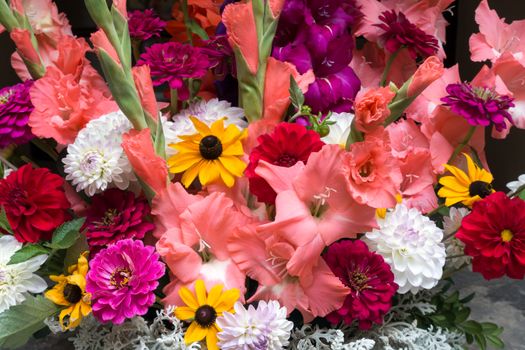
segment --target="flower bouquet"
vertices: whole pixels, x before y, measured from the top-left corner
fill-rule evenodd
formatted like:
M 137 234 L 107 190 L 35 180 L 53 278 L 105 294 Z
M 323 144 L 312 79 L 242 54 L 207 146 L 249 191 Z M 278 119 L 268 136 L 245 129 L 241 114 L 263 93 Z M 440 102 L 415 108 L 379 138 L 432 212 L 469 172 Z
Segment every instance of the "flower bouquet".
M 484 151 L 485 128 L 491 128 L 493 137 L 504 138 L 512 127 L 525 128 L 525 73 L 523 20 L 508 24 L 482 0 L 475 13 L 480 32 L 470 37 L 471 59 L 486 63 L 471 82 L 461 81 L 457 66 L 444 68 L 445 13 L 453 0 L 315 0 L 175 1 L 169 22 L 161 19 L 153 9 L 127 12 L 125 0 L 85 0 L 86 7 L 97 28 L 88 40 L 73 35 L 69 21 L 50 0 L 0 0 L 0 23 L 16 46 L 11 65 L 23 82 L 0 90 L 0 140 L 1 154 L 0 207 L 0 348 L 17 348 L 33 337 L 39 341 L 50 332 L 66 334 L 76 349 L 300 349 L 462 349 L 470 343 L 481 349 L 503 346 L 499 325 L 472 320 L 468 303 L 473 297 L 462 295 L 451 286 L 454 273 L 468 267 L 487 279 L 525 276 L 525 178 L 509 184 L 510 192 L 495 191 Z

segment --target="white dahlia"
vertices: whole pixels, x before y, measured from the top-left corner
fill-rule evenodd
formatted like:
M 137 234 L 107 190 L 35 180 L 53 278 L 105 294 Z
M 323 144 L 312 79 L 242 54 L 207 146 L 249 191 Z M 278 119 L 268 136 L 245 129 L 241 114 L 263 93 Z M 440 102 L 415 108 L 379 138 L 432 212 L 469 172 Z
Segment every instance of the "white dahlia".
M 525 174 L 523 174 L 519 176 L 517 180 L 510 182 L 506 185 L 512 192 L 516 192 L 519 188 L 525 186 Z
M 321 139 L 327 144 L 337 144 L 345 147 L 349 135 L 351 130 L 351 124 L 354 118 L 354 115 L 350 113 L 333 113 L 328 120 L 336 123 L 329 126 L 329 134 Z
M 402 204 L 398 204 L 393 211 L 387 213 L 384 219 L 378 220 L 379 228 L 366 234 L 366 240 L 370 248 L 380 254 L 391 267 L 395 277 L 395 281 L 399 286 L 398 293 L 403 294 L 409 291 L 416 293 L 420 288 L 427 289 L 434 287 L 442 276 L 446 256 L 442 230 L 437 227 L 435 223 L 415 209 L 410 209 Z
M 234 314 L 226 312 L 217 319 L 217 325 L 223 330 L 218 333 L 219 347 L 224 350 L 257 350 L 261 349 L 272 350 L 279 350 L 288 345 L 290 334 L 294 324 L 286 319 L 287 312 L 285 307 L 281 307 L 277 301 L 260 301 L 256 310 L 251 304 L 246 310 L 240 302 L 234 305 L 235 312 Z
M 445 216 L 443 222 L 444 232 L 446 236 L 445 242 L 447 258 L 447 267 L 451 267 L 457 269 L 461 268 L 464 265 L 469 263 L 471 259 L 468 255 L 464 254 L 464 245 L 461 241 L 454 237 L 454 233 L 459 229 L 463 218 L 471 212 L 465 208 L 456 208 L 452 207 L 449 212 L 449 216 Z
M 22 248 L 22 243 L 18 242 L 13 236 L 7 235 L 0 237 L 0 313 L 4 312 L 12 306 L 20 304 L 25 301 L 27 293 L 41 293 L 48 287 L 44 279 L 33 273 L 39 270 L 41 266 L 47 259 L 47 255 L 39 255 L 23 262 L 15 264 L 8 264 L 14 254 Z
M 89 197 L 97 193 L 102 192 L 111 187 L 116 187 L 123 190 L 129 187 L 131 182 L 137 181 L 134 173 L 121 145 L 122 139 L 122 134 L 130 130 L 132 125 L 123 113 L 119 111 L 110 113 L 88 123 L 86 127 L 80 131 L 74 143 L 69 145 L 67 150 L 68 154 L 63 160 L 65 167 L 66 179 L 71 181 L 78 191 L 84 190 Z

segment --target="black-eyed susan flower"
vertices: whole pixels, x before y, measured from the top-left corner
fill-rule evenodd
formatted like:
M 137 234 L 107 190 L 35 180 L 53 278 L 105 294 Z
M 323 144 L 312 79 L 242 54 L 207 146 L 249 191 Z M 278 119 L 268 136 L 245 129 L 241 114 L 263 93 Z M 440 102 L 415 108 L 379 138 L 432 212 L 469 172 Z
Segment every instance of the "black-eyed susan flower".
M 58 305 L 65 306 L 59 315 L 59 320 L 63 329 L 71 329 L 77 327 L 80 323 L 82 319 L 91 313 L 90 293 L 86 293 L 86 276 L 88 269 L 87 252 L 83 252 L 78 259 L 77 264 L 73 265 L 68 268 L 69 275 L 54 275 L 48 276 L 51 280 L 58 283 L 54 287 L 45 293 L 45 297 Z
M 452 175 L 440 177 L 439 183 L 443 186 L 438 192 L 438 196 L 445 198 L 445 206 L 451 206 L 461 202 L 466 206 L 471 207 L 473 203 L 484 198 L 494 192 L 491 184 L 493 180 L 492 174 L 476 165 L 469 155 L 465 154 L 467 162 L 467 173 L 455 166 L 447 165 L 443 165 Z
M 177 307 L 175 310 L 175 316 L 180 319 L 191 323 L 185 334 L 185 342 L 188 344 L 201 341 L 205 339 L 208 350 L 218 350 L 217 341 L 218 343 L 217 333 L 221 330 L 216 323 L 217 318 L 221 316 L 225 312 L 234 313 L 234 305 L 241 295 L 238 289 L 230 289 L 223 292 L 223 286 L 219 284 L 213 286 L 208 294 L 203 280 L 197 280 L 195 283 L 195 294 L 185 287 L 181 287 L 179 291 L 179 295 L 186 306 Z
M 200 183 L 204 186 L 211 183 L 222 182 L 228 187 L 232 187 L 235 181 L 235 177 L 241 177 L 247 165 L 240 159 L 244 154 L 243 146 L 241 142 L 247 135 L 246 131 L 241 131 L 234 125 L 229 125 L 225 129 L 223 119 L 217 120 L 209 127 L 204 123 L 194 117 L 189 117 L 197 130 L 197 134 L 179 136 L 182 141 L 170 146 L 179 152 L 168 159 L 168 163 L 171 173 L 183 173 L 181 182 L 185 187 L 189 187 L 198 176 Z

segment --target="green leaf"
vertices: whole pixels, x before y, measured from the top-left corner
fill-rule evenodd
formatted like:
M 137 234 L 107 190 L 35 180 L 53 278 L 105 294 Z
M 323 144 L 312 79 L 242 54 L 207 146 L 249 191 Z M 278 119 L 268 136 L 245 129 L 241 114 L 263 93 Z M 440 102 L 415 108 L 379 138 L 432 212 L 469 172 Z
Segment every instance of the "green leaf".
M 460 310 L 459 311 L 455 316 L 455 322 L 456 324 L 460 324 L 466 321 L 468 318 L 470 314 L 470 309 L 468 308 L 464 308 Z
M 55 230 L 50 244 L 47 244 L 50 248 L 55 249 L 66 249 L 72 246 L 76 242 L 80 235 L 80 230 L 83 224 L 84 224 L 85 218 L 78 218 L 63 224 Z
M 43 321 L 54 314 L 58 311 L 58 307 L 49 300 L 41 296 L 34 297 L 28 294 L 23 304 L 14 306 L 0 314 L 0 348 L 16 348 L 21 346 L 26 343 L 33 334 L 45 326 Z
M 502 328 L 497 325 L 493 323 L 488 322 L 487 322 L 480 323 L 484 333 L 489 334 L 500 334 L 502 329 Z
M 486 338 L 489 343 L 494 347 L 501 349 L 503 349 L 505 346 L 504 342 L 497 336 L 491 335 L 486 335 Z
M 5 209 L 2 207 L 0 211 L 0 229 L 4 230 L 11 234 L 13 234 L 12 228 L 11 227 L 6 215 Z
M 35 244 L 27 244 L 15 253 L 11 258 L 8 264 L 15 264 L 23 262 L 28 260 L 36 256 L 44 254 L 49 254 L 49 250 L 39 245 Z
M 197 35 L 203 40 L 207 40 L 210 38 L 209 37 L 205 30 L 197 23 L 192 19 L 189 19 L 187 23 L 188 26 L 192 33 L 196 34 Z
M 467 333 L 474 334 L 472 335 L 482 334 L 483 330 L 481 324 L 475 321 L 471 320 L 469 320 L 457 326 L 462 330 Z
M 292 75 L 290 75 L 290 86 L 289 90 L 290 94 L 290 98 L 293 105 L 294 105 L 299 111 L 304 104 L 305 100 L 304 94 L 300 88 Z
M 481 350 L 486 350 L 487 346 L 487 342 L 485 336 L 481 334 L 477 334 L 473 336 L 475 337 L 476 342 Z

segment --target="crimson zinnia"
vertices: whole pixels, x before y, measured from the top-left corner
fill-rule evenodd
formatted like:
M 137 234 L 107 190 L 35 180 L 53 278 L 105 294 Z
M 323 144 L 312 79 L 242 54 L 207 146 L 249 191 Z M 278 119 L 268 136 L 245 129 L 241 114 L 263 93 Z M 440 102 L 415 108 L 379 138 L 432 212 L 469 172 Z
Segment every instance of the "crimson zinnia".
M 323 147 L 324 143 L 320 140 L 320 136 L 315 131 L 307 130 L 303 125 L 288 123 L 279 123 L 272 133 L 259 136 L 257 140 L 259 145 L 252 150 L 249 158 L 250 162 L 245 172 L 249 180 L 250 190 L 257 197 L 259 201 L 271 204 L 275 203 L 276 193 L 265 180 L 254 172 L 261 160 L 265 161 L 271 164 L 284 167 L 291 167 L 299 161 L 306 163 L 311 153 L 319 151 Z
M 485 279 L 492 279 L 501 277 L 505 275 L 517 279 L 523 279 L 525 275 L 525 201 L 519 198 L 509 198 L 502 192 L 496 192 L 473 204 L 473 211 L 462 220 L 461 226 L 455 236 L 465 244 L 465 253 L 472 257 L 473 271 L 481 273 Z
M 63 188 L 64 181 L 61 177 L 52 173 L 46 168 L 34 169 L 28 164 L 11 173 L 7 178 L 0 180 L 0 205 L 4 208 L 6 215 L 15 237 L 18 241 L 34 243 L 43 240 L 50 239 L 54 230 L 71 217 L 67 211 L 70 207 Z
M 355 241 L 346 240 L 331 245 L 323 257 L 332 271 L 350 291 L 341 308 L 329 314 L 326 318 L 333 324 L 337 324 L 342 321 L 349 325 L 358 320 L 359 328 L 365 330 L 370 328 L 374 323 L 381 324 L 384 315 L 391 309 L 392 299 L 399 286 L 394 281 L 394 276 L 389 266 L 380 255 L 370 251 L 365 243 L 359 240 Z

